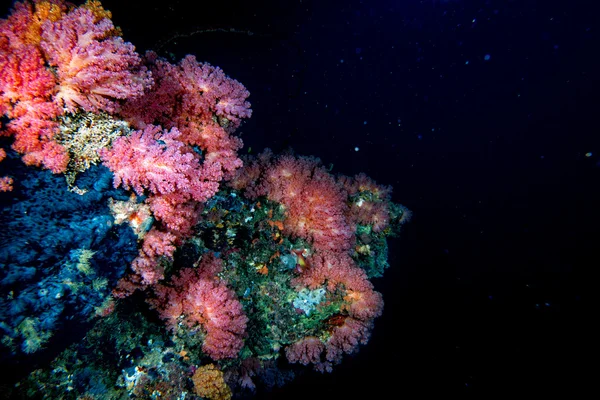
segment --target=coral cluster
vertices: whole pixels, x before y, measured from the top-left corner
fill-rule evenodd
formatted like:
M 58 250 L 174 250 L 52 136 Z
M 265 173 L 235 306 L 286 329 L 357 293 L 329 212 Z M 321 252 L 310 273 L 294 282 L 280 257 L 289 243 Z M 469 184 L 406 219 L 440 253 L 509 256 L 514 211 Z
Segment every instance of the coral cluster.
M 284 384 L 307 365 L 321 372 L 329 371 L 368 342 L 375 320 L 383 312 L 383 298 L 369 279 L 382 276 L 387 264 L 387 241 L 410 217 L 410 211 L 391 201 L 391 188 L 379 185 L 362 173 L 354 177 L 331 174 L 317 158 L 285 154 L 277 156 L 267 149 L 256 157 L 238 157 L 243 142 L 234 132 L 252 113 L 246 88 L 221 70 L 190 55 L 174 65 L 151 51 L 142 57 L 124 40 L 100 2 L 89 0 L 79 7 L 61 0 L 35 0 L 16 3 L 11 15 L 0 21 L 0 112 L 8 122 L 0 129 L 0 188 L 1 196 L 0 305 L 1 359 L 32 368 L 16 387 L 21 395 L 37 395 L 42 389 L 49 398 L 118 398 L 126 395 L 144 398 L 201 398 L 222 399 Z M 53 361 L 36 366 L 34 353 Z

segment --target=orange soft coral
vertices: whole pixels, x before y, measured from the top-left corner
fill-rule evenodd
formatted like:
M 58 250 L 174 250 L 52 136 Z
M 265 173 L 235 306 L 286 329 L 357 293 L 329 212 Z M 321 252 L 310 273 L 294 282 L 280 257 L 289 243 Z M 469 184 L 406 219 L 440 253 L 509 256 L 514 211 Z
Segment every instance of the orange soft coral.
M 231 389 L 229 387 L 225 382 L 223 376 L 223 372 L 218 369 L 214 364 L 210 364 L 199 367 L 192 377 L 196 394 L 204 398 L 212 400 L 224 400 L 231 399 L 232 395 Z

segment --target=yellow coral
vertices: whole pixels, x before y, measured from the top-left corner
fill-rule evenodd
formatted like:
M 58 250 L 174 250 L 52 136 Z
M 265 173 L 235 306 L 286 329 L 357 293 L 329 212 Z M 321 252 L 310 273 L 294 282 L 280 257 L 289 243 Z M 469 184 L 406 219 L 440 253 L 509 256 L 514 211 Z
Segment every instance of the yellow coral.
M 100 1 L 96 0 L 88 0 L 80 7 L 87 9 L 91 11 L 95 18 L 95 23 L 103 19 L 112 19 L 112 13 L 108 10 L 104 9 Z M 114 27 L 106 36 L 122 36 L 122 31 L 120 27 Z
M 90 261 L 96 252 L 89 249 L 82 248 L 75 250 L 76 254 L 78 258 L 76 266 L 77 270 L 85 274 L 85 275 L 89 275 L 94 272 L 93 268 L 90 263 Z
M 42 348 L 44 344 L 48 341 L 52 334 L 48 332 L 38 330 L 38 323 L 37 319 L 29 318 L 25 318 L 17 327 L 17 329 L 23 338 L 23 342 L 21 347 L 24 352 L 30 354 L 35 352 Z
M 232 395 L 231 389 L 229 387 L 225 382 L 223 376 L 223 372 L 218 369 L 214 364 L 209 364 L 200 367 L 196 370 L 192 378 L 194 385 L 196 394 L 204 398 L 212 400 L 227 400 L 231 399 Z
M 110 19 L 112 18 L 112 13 L 108 10 L 104 9 L 100 1 L 96 0 L 87 0 L 85 4 L 82 5 L 82 8 L 85 8 L 91 11 L 94 15 L 97 21 L 105 18 Z
M 69 154 L 69 162 L 65 176 L 70 189 L 79 194 L 84 194 L 85 192 L 75 186 L 75 181 L 78 174 L 97 164 L 101 161 L 100 157 L 98 153 L 100 149 L 109 148 L 113 140 L 120 136 L 127 134 L 130 130 L 127 123 L 113 118 L 109 115 L 105 113 L 95 113 L 81 112 L 76 114 L 69 114 L 65 115 L 60 118 L 60 132 L 56 135 L 55 140 L 66 149 Z
M 31 21 L 24 34 L 23 41 L 28 44 L 39 45 L 41 37 L 41 26 L 47 19 L 53 22 L 62 18 L 67 10 L 63 5 L 54 3 L 47 1 L 39 1 L 34 4 L 35 8 Z

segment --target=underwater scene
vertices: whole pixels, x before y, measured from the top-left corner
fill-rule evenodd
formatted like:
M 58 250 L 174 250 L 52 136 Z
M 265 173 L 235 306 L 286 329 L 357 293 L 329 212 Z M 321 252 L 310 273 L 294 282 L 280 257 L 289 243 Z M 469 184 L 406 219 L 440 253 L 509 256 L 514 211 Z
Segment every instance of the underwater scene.
M 20 0 L 1 3 L 0 36 L 0 399 L 363 399 L 396 397 L 530 395 L 583 393 L 592 376 L 584 365 L 591 345 L 591 271 L 600 236 L 599 145 L 594 111 L 598 109 L 600 18 L 587 1 L 569 3 L 501 0 L 320 1 L 254 2 Z

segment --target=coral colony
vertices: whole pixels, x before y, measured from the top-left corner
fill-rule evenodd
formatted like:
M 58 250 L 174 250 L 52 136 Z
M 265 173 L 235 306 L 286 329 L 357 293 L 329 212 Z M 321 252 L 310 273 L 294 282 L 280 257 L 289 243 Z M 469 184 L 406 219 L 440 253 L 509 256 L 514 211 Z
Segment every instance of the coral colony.
M 94 0 L 78 6 L 59 0 L 38 0 L 16 3 L 8 18 L 0 20 L 0 113 L 4 116 L 0 130 L 0 201 L 2 205 L 0 243 L 0 355 L 3 365 L 31 366 L 42 354 L 49 362 L 25 372 L 13 390 L 32 397 L 43 391 L 45 398 L 102 399 L 133 395 L 145 398 L 192 398 L 225 399 L 284 384 L 307 367 L 326 373 L 368 341 L 375 317 L 381 316 L 384 301 L 368 279 L 381 276 L 388 264 L 386 238 L 397 233 L 411 213 L 402 206 L 391 202 L 391 188 L 379 185 L 362 173 L 354 177 L 332 175 L 317 158 L 288 154 L 276 155 L 267 149 L 256 157 L 239 157 L 242 141 L 234 132 L 251 113 L 247 89 L 220 69 L 189 55 L 174 65 L 152 51 L 140 56 L 111 21 L 111 13 Z

